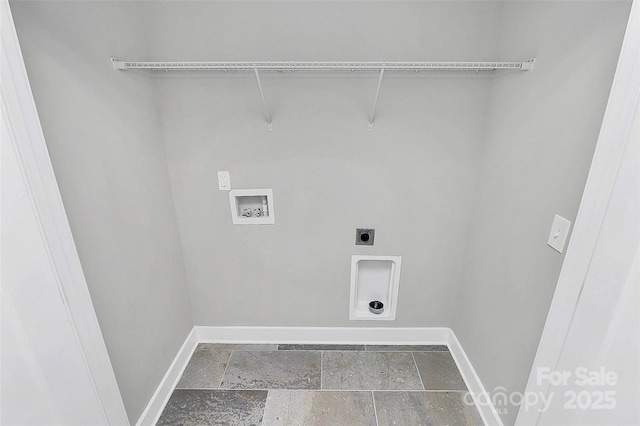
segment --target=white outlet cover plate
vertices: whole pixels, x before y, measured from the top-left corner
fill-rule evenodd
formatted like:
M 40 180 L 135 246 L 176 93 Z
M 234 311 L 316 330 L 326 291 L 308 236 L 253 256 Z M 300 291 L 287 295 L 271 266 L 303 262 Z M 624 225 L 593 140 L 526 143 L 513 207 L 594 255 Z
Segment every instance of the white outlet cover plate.
M 230 175 L 228 171 L 218 171 L 217 174 L 218 174 L 218 178 L 219 190 L 231 190 L 230 181 Z
M 571 225 L 571 222 L 564 218 L 558 215 L 555 215 L 552 225 L 549 237 L 547 244 L 553 248 L 560 253 L 563 253 L 568 236 Z

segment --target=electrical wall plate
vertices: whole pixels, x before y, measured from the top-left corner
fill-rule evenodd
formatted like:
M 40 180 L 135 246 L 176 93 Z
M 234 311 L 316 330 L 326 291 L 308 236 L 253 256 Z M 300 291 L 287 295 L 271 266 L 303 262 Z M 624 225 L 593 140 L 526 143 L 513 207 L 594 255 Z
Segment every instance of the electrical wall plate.
M 565 244 L 568 238 L 569 232 L 571 226 L 571 222 L 564 218 L 558 215 L 555 215 L 552 225 L 550 233 L 547 244 L 553 248 L 560 253 L 563 253 L 565 246 Z
M 219 171 L 217 172 L 218 176 L 219 190 L 231 190 L 230 179 L 230 175 L 228 171 Z

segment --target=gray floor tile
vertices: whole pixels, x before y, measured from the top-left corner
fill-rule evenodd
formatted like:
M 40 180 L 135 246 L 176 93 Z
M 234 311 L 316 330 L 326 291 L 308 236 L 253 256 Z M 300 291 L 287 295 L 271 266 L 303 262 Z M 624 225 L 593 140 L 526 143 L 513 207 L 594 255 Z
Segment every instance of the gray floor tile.
M 413 353 L 425 390 L 468 390 L 454 360 L 449 352 L 418 352 Z
M 301 391 L 275 390 L 269 392 L 267 399 L 262 425 L 295 425 L 314 426 L 323 425 L 376 426 L 375 412 L 373 404 L 372 393 L 367 391 Z
M 321 381 L 321 352 L 303 351 L 233 351 L 228 366 L 220 388 L 241 389 L 319 389 Z
M 322 389 L 351 390 L 422 390 L 423 388 L 411 353 L 393 352 L 324 352 L 322 360 Z
M 415 352 L 438 351 L 448 351 L 448 347 L 445 345 L 366 345 L 366 351 L 386 351 L 409 352 Z
M 315 344 L 281 344 L 278 346 L 278 350 L 305 350 L 328 351 L 364 351 L 366 346 L 362 345 L 337 345 Z
M 374 392 L 378 422 L 378 426 L 395 425 L 408 425 L 417 426 L 421 425 L 436 426 L 474 426 L 483 425 L 482 420 L 475 406 L 465 404 L 465 392 L 383 392 Z
M 236 425 L 240 426 L 251 425 L 260 425 L 264 410 L 267 395 L 267 391 L 256 390 L 250 391 L 208 390 L 183 390 L 174 391 L 156 425 L 157 426 L 171 426 L 180 425 L 184 426 L 207 425 Z
M 231 350 L 224 350 L 216 349 L 215 345 L 209 344 L 199 344 L 193 354 L 176 388 L 206 388 L 211 389 L 218 388 L 220 384 L 229 359 L 231 354 Z
M 274 351 L 278 349 L 278 344 L 237 344 L 215 343 L 210 343 L 215 349 L 222 350 L 231 350 L 254 351 Z

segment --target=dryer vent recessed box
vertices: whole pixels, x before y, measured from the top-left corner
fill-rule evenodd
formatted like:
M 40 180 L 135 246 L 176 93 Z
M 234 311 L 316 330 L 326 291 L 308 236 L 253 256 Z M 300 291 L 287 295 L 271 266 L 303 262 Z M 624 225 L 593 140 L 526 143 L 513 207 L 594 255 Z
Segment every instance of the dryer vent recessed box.
M 271 189 L 242 189 L 238 190 L 231 190 L 229 194 L 231 215 L 233 224 L 275 224 L 275 215 L 273 199 L 273 193 Z

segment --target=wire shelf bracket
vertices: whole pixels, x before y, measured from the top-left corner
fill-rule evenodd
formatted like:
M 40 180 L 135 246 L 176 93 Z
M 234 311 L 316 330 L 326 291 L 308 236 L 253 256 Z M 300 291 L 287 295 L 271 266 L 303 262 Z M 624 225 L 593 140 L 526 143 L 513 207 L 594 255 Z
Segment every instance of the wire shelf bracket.
M 378 84 L 373 106 L 369 121 L 369 130 L 372 130 L 384 72 L 393 71 L 496 71 L 501 70 L 528 71 L 534 68 L 535 59 L 530 59 L 526 61 L 451 61 L 429 62 L 346 62 L 308 61 L 243 61 L 221 62 L 193 62 L 145 61 L 127 61 L 111 58 L 112 65 L 115 70 L 124 70 L 137 69 L 157 71 L 254 71 L 266 116 L 269 131 L 272 131 L 272 122 L 264 95 L 260 78 L 260 71 L 379 71 Z
M 268 126 L 268 130 L 271 131 L 272 129 L 272 122 L 264 95 L 262 87 L 258 69 L 254 67 L 254 71 L 257 83 L 260 93 L 264 108 Z
M 369 131 L 373 130 L 373 124 L 375 116 L 376 109 L 380 92 L 381 86 L 383 79 L 385 69 L 383 67 L 380 71 L 376 93 L 372 110 L 371 116 L 369 122 Z

